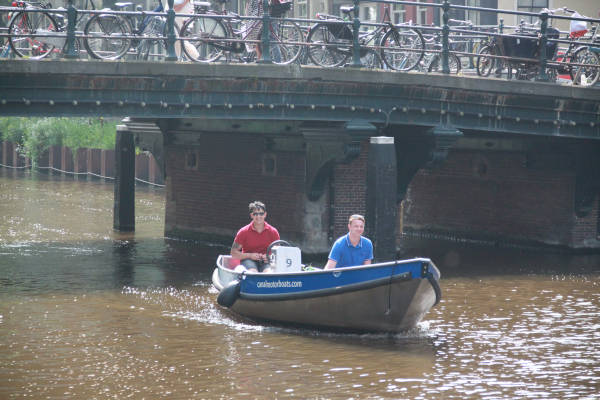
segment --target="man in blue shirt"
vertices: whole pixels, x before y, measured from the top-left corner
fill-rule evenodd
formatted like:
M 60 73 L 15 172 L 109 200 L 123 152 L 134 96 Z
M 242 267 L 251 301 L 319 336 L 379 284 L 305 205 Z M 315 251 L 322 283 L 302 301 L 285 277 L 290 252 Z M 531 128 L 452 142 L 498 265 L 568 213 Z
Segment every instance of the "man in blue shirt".
M 365 220 L 363 216 L 357 214 L 350 216 L 348 225 L 349 233 L 336 240 L 331 249 L 325 269 L 331 269 L 345 267 L 371 264 L 373 257 L 373 246 L 371 240 L 361 235 L 364 231 Z

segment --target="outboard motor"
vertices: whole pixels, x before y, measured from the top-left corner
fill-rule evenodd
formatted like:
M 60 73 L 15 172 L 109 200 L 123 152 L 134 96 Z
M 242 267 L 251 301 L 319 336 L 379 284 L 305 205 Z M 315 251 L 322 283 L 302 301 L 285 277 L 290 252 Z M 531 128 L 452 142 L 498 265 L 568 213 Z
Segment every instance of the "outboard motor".
M 299 248 L 295 247 L 277 245 L 271 248 L 270 258 L 269 262 L 274 272 L 278 273 L 301 272 L 301 252 Z

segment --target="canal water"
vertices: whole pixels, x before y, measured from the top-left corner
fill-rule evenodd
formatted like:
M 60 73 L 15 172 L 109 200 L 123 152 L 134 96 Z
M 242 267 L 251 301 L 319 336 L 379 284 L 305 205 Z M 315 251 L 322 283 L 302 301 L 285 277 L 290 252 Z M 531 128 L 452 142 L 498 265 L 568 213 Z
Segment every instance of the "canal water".
M 396 335 L 376 334 L 334 334 L 313 330 L 263 326 L 233 316 L 215 304 L 216 294 L 209 281 L 216 256 L 229 249 L 209 244 L 164 238 L 164 189 L 136 188 L 136 233 L 120 234 L 112 231 L 113 185 L 109 182 L 79 180 L 0 168 L 0 398 L 154 399 L 159 398 L 254 399 L 259 398 L 352 399 L 600 399 L 600 259 L 599 255 L 572 255 L 473 243 L 406 240 L 401 256 L 430 256 L 442 271 L 443 299 L 414 331 Z

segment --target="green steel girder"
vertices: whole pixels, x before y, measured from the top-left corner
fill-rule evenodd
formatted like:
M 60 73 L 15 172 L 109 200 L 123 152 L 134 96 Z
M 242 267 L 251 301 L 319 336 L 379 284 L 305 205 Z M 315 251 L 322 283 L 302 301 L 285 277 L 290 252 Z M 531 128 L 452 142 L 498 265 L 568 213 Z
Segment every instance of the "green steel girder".
M 33 116 L 94 116 L 144 118 L 191 118 L 233 120 L 267 120 L 344 122 L 359 119 L 379 127 L 392 125 L 447 126 L 457 129 L 593 139 L 600 139 L 600 90 L 536 82 L 499 80 L 487 78 L 351 69 L 324 69 L 313 67 L 265 65 L 114 62 L 104 61 L 5 60 L 0 62 L 2 69 L 0 76 L 0 115 Z

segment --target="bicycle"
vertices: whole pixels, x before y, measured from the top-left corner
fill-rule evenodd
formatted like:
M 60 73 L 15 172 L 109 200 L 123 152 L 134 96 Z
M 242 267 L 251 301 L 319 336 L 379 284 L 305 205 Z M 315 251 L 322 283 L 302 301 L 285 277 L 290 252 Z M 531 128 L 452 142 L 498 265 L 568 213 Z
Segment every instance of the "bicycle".
M 477 75 L 485 77 L 489 76 L 492 70 L 495 70 L 496 77 L 500 77 L 506 67 L 507 70 L 506 78 L 510 80 L 514 76 L 518 79 L 534 79 L 539 71 L 539 56 L 541 49 L 541 42 L 536 24 L 526 24 L 522 22 L 515 32 L 516 36 L 504 35 L 494 35 L 481 49 L 478 54 L 476 64 Z M 549 41 L 546 45 L 546 54 L 551 55 L 555 54 L 557 49 L 557 43 Z M 559 34 L 558 30 L 552 27 L 548 27 L 547 35 L 549 39 L 557 39 Z
M 359 32 L 360 55 L 361 59 L 369 56 L 383 61 L 388 68 L 399 71 L 408 71 L 416 67 L 424 56 L 424 41 L 420 32 L 409 25 L 395 25 L 390 22 L 386 22 L 367 32 Z M 347 22 L 354 14 L 354 6 L 341 6 L 340 11 L 346 16 L 342 17 L 325 14 L 317 14 L 317 18 L 323 21 L 317 23 L 311 27 L 307 38 L 308 48 L 308 55 L 312 62 L 320 66 L 329 68 L 345 64 L 353 56 L 353 46 L 354 34 Z M 373 47 L 379 48 L 379 52 L 374 51 Z M 388 7 L 384 11 L 388 13 Z
M 440 72 L 442 69 L 442 53 L 441 55 L 442 45 L 441 41 L 442 39 L 441 33 L 438 29 L 434 34 L 424 34 L 423 38 L 425 42 L 425 46 L 426 50 L 423 59 L 420 64 L 422 69 L 428 72 Z M 451 74 L 457 74 L 461 71 L 462 67 L 460 59 L 455 53 L 448 53 L 448 65 Z M 428 50 L 433 50 L 436 52 L 426 51 Z
M 133 47 L 136 58 L 147 60 L 151 46 L 157 37 L 166 37 L 166 23 L 165 17 L 154 15 L 149 16 L 142 13 L 138 15 L 128 14 L 123 15 L 102 13 L 93 16 L 86 24 L 84 30 L 84 45 L 90 56 L 97 59 L 115 60 L 124 57 Z M 131 1 L 123 3 L 116 3 L 115 7 L 120 11 L 125 11 L 134 5 Z M 157 7 L 151 11 L 157 13 L 165 10 L 160 2 Z M 136 10 L 141 12 L 141 7 L 137 5 Z
M 184 24 L 180 32 L 180 37 L 184 45 L 184 52 L 188 58 L 194 61 L 206 63 L 216 61 L 226 54 L 229 62 L 234 54 L 240 61 L 245 62 L 253 61 L 255 53 L 244 41 L 257 20 L 253 20 L 250 27 L 241 26 L 242 21 L 239 15 L 223 9 L 223 4 L 228 0 L 220 0 L 222 11 L 217 11 L 210 8 L 211 4 L 207 2 L 194 2 L 198 15 L 190 18 Z M 277 18 L 270 23 L 269 31 L 271 39 L 270 46 L 270 57 L 274 64 L 288 64 L 297 60 L 302 52 L 303 33 L 299 25 L 294 22 L 279 20 L 291 7 L 291 3 L 286 3 L 289 5 L 280 8 L 272 16 Z
M 41 59 L 47 57 L 52 54 L 61 54 L 66 44 L 66 32 L 67 26 L 66 19 L 66 15 L 62 13 L 51 12 L 52 8 L 51 3 L 47 3 L 26 1 L 17 1 L 13 6 L 27 10 L 49 10 L 47 11 L 18 11 L 13 14 L 10 21 L 8 31 L 9 37 L 8 39 L 10 47 L 15 54 L 21 57 L 36 59 Z M 74 40 L 75 53 L 79 53 L 80 45 L 79 40 Z M 81 13 L 76 21 L 76 25 L 80 25 L 85 16 Z M 92 7 L 95 8 L 93 0 L 90 0 Z
M 597 24 L 592 24 L 588 37 L 584 39 L 589 45 L 583 44 L 581 39 L 588 33 L 587 27 L 587 23 L 583 21 L 572 20 L 570 26 L 570 30 L 567 37 L 568 43 L 566 50 L 559 51 L 552 61 L 559 64 L 552 64 L 549 66 L 556 71 L 556 74 L 563 73 L 568 73 L 574 85 L 587 86 L 594 85 L 599 80 L 600 74 L 600 49 L 597 40 Z M 573 18 L 581 17 L 577 12 L 566 7 L 552 10 L 544 10 L 549 14 L 553 14 L 557 12 L 570 13 Z

